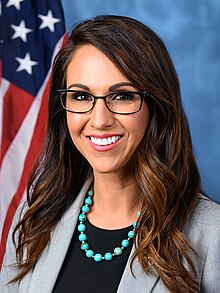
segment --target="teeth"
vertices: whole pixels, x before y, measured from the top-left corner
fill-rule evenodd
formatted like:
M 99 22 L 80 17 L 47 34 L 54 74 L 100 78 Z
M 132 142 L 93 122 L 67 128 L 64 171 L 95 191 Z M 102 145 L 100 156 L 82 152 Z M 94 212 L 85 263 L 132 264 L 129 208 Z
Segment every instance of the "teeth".
M 121 136 L 113 136 L 111 137 L 105 138 L 101 139 L 101 138 L 90 137 L 91 140 L 93 144 L 101 146 L 104 146 L 112 144 L 116 142 L 120 139 Z

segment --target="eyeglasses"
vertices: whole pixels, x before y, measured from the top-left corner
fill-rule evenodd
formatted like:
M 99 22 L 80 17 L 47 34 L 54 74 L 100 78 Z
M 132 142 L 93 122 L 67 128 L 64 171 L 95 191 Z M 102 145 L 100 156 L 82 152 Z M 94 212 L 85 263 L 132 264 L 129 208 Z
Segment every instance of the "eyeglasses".
M 105 96 L 95 96 L 86 92 L 77 91 L 73 90 L 58 90 L 60 97 L 61 103 L 63 108 L 67 111 L 75 113 L 85 113 L 90 111 L 94 108 L 95 104 L 98 99 L 103 99 L 109 111 L 118 114 L 132 114 L 137 112 L 141 109 L 144 97 L 149 96 L 148 92 L 143 92 L 123 91 L 115 92 L 108 94 Z

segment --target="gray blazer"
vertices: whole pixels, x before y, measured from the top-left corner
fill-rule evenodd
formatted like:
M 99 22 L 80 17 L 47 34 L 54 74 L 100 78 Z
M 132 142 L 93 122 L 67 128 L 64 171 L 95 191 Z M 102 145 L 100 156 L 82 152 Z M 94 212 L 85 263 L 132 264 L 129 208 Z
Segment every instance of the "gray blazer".
M 10 292 L 17 293 L 51 293 L 63 262 L 76 225 L 79 212 L 86 192 L 90 185 L 90 180 L 88 180 L 77 197 L 73 204 L 63 217 L 53 233 L 50 245 L 45 250 L 38 261 L 34 269 L 25 276 L 19 284 L 9 286 L 5 285 L 16 273 L 16 270 L 8 265 L 15 263 L 15 250 L 11 238 L 11 232 L 10 230 L 2 272 L 0 278 L 0 293 Z M 200 201 L 185 227 L 184 231 L 199 255 L 199 259 L 194 259 L 200 285 L 200 292 L 207 293 L 220 293 L 220 206 L 203 196 Z M 134 263 L 133 270 L 136 277 L 135 279 L 130 271 L 130 258 L 129 258 L 117 291 L 117 293 L 125 293 L 129 292 L 134 293 L 163 293 L 168 292 L 160 279 L 156 274 L 148 276 L 143 270 L 137 260 Z M 133 247 L 131 256 L 134 250 Z M 14 221 L 16 223 L 16 216 Z

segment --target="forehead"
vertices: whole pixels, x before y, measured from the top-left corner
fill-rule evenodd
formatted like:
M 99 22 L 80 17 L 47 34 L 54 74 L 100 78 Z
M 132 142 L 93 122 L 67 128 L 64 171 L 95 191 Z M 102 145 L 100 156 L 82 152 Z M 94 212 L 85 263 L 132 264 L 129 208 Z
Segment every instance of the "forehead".
M 85 45 L 76 50 L 76 51 L 73 55 L 72 59 L 67 68 L 67 87 L 73 83 L 78 83 L 87 85 L 88 87 L 92 87 L 97 86 L 102 87 L 109 86 L 116 83 L 121 82 L 129 81 L 121 72 L 109 58 L 103 53 L 95 47 L 91 45 Z

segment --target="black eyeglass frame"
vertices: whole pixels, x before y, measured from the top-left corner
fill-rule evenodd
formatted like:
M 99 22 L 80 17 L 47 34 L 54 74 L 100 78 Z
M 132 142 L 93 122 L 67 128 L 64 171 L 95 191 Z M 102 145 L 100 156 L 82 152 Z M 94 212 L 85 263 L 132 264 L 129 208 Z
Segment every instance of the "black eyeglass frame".
M 65 89 L 60 89 L 57 91 L 60 99 L 61 104 L 64 109 L 69 112 L 81 114 L 91 112 L 94 107 L 98 99 L 103 99 L 108 110 L 113 113 L 115 114 L 126 115 L 133 114 L 139 112 L 142 106 L 144 98 L 145 98 L 151 95 L 146 92 L 147 91 L 123 91 L 113 92 L 108 94 L 104 96 L 94 96 L 94 95 L 87 92 L 73 90 Z M 140 106 L 139 109 L 134 112 L 128 112 L 122 113 L 111 110 L 108 105 L 106 99 L 109 96 L 111 96 L 115 94 L 127 94 L 125 93 L 133 94 L 137 94 L 140 96 L 141 100 Z M 82 112 L 70 110 L 66 108 L 62 100 L 62 95 L 63 93 L 67 93 L 69 92 L 77 93 L 81 94 L 85 94 L 91 96 L 94 100 L 92 106 L 89 110 L 85 111 L 80 111 Z

